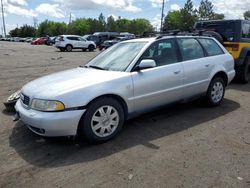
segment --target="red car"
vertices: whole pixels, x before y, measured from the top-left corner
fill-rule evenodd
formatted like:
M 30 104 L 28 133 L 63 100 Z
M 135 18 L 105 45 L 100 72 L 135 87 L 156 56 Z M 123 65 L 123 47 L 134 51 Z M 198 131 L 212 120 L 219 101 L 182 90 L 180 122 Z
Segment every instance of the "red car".
M 46 43 L 46 39 L 44 38 L 39 38 L 37 39 L 32 41 L 31 44 L 34 45 L 44 45 Z

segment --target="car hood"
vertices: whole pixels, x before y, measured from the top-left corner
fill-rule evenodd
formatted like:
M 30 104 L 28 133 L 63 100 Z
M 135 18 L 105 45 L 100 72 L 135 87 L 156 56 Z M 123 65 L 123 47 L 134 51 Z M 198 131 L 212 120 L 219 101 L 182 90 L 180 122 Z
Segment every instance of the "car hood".
M 23 87 L 22 92 L 30 97 L 35 98 L 48 99 L 52 99 L 60 95 L 62 95 L 68 92 L 93 86 L 109 81 L 120 78 L 129 74 L 125 72 L 106 71 L 102 70 L 98 70 L 90 68 L 79 68 L 81 67 L 69 70 L 52 74 L 35 80 L 27 84 Z

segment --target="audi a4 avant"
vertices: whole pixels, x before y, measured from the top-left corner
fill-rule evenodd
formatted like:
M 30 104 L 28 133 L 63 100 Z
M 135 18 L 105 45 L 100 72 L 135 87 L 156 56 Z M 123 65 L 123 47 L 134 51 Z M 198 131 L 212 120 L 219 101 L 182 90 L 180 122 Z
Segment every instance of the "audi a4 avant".
M 225 87 L 231 82 L 235 75 L 234 64 L 233 58 L 225 49 L 222 45 L 213 38 L 201 36 L 161 36 L 161 37 L 146 39 L 137 39 L 118 43 L 101 53 L 87 64 L 74 69 L 68 70 L 43 77 L 33 81 L 24 86 L 21 91 L 21 96 L 15 107 L 17 112 L 16 117 L 25 123 L 30 130 L 39 135 L 48 137 L 61 136 L 73 136 L 77 135 L 92 143 L 99 143 L 107 141 L 111 139 L 121 131 L 124 121 L 131 118 L 173 102 L 179 102 L 196 97 L 204 97 L 210 106 L 216 106 L 220 104 L 223 99 L 225 91 Z

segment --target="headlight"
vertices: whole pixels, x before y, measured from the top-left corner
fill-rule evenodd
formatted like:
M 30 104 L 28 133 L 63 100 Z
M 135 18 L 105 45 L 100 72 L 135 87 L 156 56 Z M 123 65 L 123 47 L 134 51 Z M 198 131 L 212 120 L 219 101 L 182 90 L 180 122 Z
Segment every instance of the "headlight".
M 44 111 L 48 112 L 57 111 L 61 111 L 65 109 L 65 107 L 63 103 L 59 101 L 48 100 L 34 99 L 32 101 L 31 108 L 39 111 Z

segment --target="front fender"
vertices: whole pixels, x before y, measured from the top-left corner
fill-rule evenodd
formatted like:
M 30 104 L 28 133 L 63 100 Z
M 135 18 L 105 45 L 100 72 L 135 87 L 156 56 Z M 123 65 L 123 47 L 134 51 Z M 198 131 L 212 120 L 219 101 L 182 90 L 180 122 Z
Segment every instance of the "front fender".
M 128 99 L 133 98 L 133 84 L 131 76 L 128 76 L 121 79 L 114 80 L 105 82 L 98 84 L 93 85 L 83 88 L 71 91 L 68 92 L 63 94 L 58 97 L 60 101 L 64 103 L 66 108 L 71 108 L 87 106 L 90 102 L 99 97 L 105 95 L 115 95 L 123 99 L 126 104 L 128 108 L 128 113 L 132 112 L 134 108 L 134 102 Z

